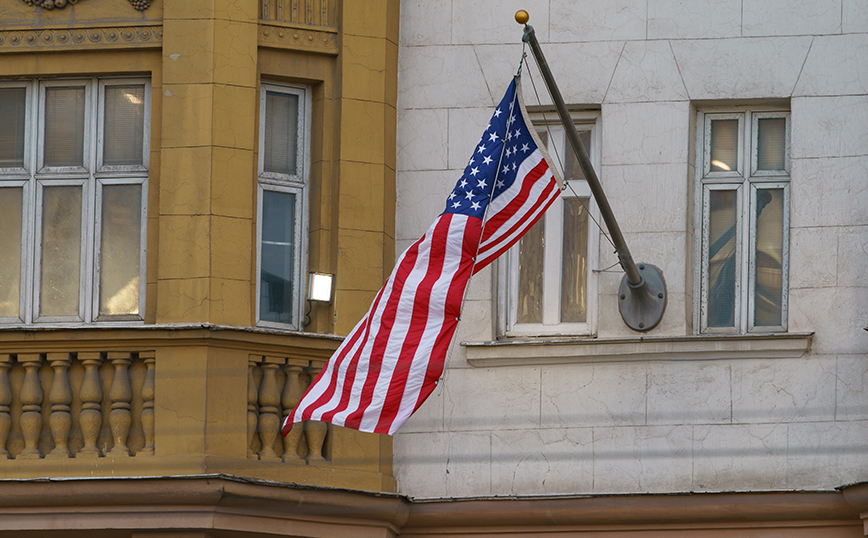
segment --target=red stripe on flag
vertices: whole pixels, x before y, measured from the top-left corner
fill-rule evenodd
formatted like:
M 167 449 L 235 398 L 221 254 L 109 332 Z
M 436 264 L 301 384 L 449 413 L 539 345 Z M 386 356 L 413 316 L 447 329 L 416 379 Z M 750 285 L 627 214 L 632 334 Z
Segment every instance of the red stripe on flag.
M 398 304 L 408 277 L 412 272 L 418 259 L 418 247 L 411 260 L 405 258 L 397 268 L 392 279 L 392 286 L 375 334 L 370 356 L 367 360 L 368 366 L 362 381 L 363 385 L 360 398 L 360 402 L 369 397 L 380 371 L 386 343 L 389 339 L 395 319 Z M 335 415 L 349 409 L 355 378 L 355 371 L 351 383 L 344 384 L 343 392 L 340 402 L 335 408 L 323 414 L 322 421 L 331 422 Z M 357 359 L 363 355 L 367 346 L 363 346 L 357 351 L 354 366 L 361 362 Z M 366 334 L 365 343 L 370 338 Z M 372 307 L 371 312 L 376 312 Z M 416 242 L 421 245 L 422 241 Z
M 526 220 L 524 228 L 521 233 L 509 240 L 504 242 L 491 243 L 484 253 L 477 257 L 477 263 L 474 269 L 474 274 L 479 272 L 508 250 L 519 241 L 527 229 L 531 228 L 543 215 L 555 200 L 559 192 L 555 187 L 553 192 L 548 192 L 549 198 L 545 199 L 545 205 L 533 220 Z M 498 249 L 492 252 L 493 247 Z M 508 238 L 508 233 L 503 235 Z
M 420 329 L 414 343 L 402 349 L 402 356 L 416 358 L 418 345 L 433 315 L 437 317 L 439 329 L 432 348 L 423 359 L 402 361 L 396 370 L 388 391 L 377 427 L 374 431 L 378 433 L 392 433 L 398 428 L 393 425 L 403 409 L 406 413 L 408 404 L 413 406 L 407 416 L 413 413 L 431 393 L 443 371 L 446 355 L 458 322 L 465 289 L 469 280 L 475 253 L 478 244 L 481 228 L 481 220 L 470 217 L 463 226 L 462 240 L 457 271 L 449 275 L 438 275 L 437 281 L 445 277 L 450 283 L 442 306 L 438 303 L 436 311 L 430 311 L 418 319 Z M 418 395 L 411 402 L 407 402 L 408 387 L 407 382 L 411 368 L 422 361 L 426 361 L 425 375 L 421 382 Z M 400 423 L 406 421 L 405 416 Z
M 465 241 L 464 249 L 465 255 L 462 261 L 461 279 L 456 278 L 451 285 L 448 293 L 449 297 L 448 303 L 453 308 L 446 312 L 446 319 L 437 343 L 431 355 L 440 359 L 430 362 L 420 394 L 414 406 L 413 412 L 428 398 L 436 386 L 436 382 L 442 374 L 445 364 L 445 359 L 452 339 L 452 335 L 456 329 L 458 324 L 463 296 L 473 268 L 473 260 L 477 246 L 477 240 L 468 236 Z M 476 232 L 475 237 L 480 237 Z M 478 226 L 482 224 L 473 223 Z
M 447 243 L 449 227 L 452 219 L 452 214 L 446 214 L 440 218 L 431 235 L 431 245 L 426 274 L 414 291 L 412 319 L 406 335 L 403 339 L 404 343 L 397 361 L 397 367 L 392 376 L 392 383 L 396 383 L 396 376 L 400 369 L 409 369 L 410 361 L 401 359 L 412 355 L 405 355 L 405 352 L 415 351 L 428 319 L 430 293 L 434 283 L 441 276 Z M 400 272 L 395 281 L 400 280 L 400 288 L 392 292 L 387 308 L 389 312 L 388 323 L 377 336 L 373 346 L 370 362 L 373 367 L 365 382 L 357 409 L 347 416 L 344 422 L 344 426 L 357 429 L 366 410 L 370 406 L 378 379 L 388 341 L 392 335 L 392 328 L 401 295 L 412 265 Z M 403 379 L 407 379 L 405 371 Z M 386 402 L 390 400 L 387 395 Z
M 356 350 L 350 356 L 346 355 L 352 350 L 352 345 L 346 346 L 342 345 L 345 349 L 344 353 L 338 352 L 339 361 L 334 370 L 337 373 L 332 375 L 328 389 L 314 402 L 306 406 L 300 420 L 310 420 L 313 413 L 329 402 L 339 389 L 341 393 L 341 403 L 348 397 L 354 381 L 360 354 L 364 351 L 364 346 Z M 362 343 L 369 341 L 372 322 L 371 316 L 376 314 L 379 304 L 387 287 L 383 287 L 379 293 L 366 316 L 364 325 L 359 327 L 358 335 L 362 337 Z M 401 261 L 401 265 L 397 269 L 398 273 L 406 273 L 413 267 L 418 255 L 419 245 L 424 241 L 424 237 L 411 246 Z M 351 362 L 345 373 L 340 376 L 340 368 L 347 359 Z M 325 374 L 324 370 L 317 376 L 317 380 Z M 328 421 L 324 414 L 321 420 Z M 315 387 L 314 382 L 309 387 Z
M 539 178 L 543 176 L 548 169 L 547 164 L 545 160 L 541 160 L 525 177 L 521 179 L 522 185 L 519 193 L 502 209 L 493 215 L 490 215 L 486 220 L 481 242 L 484 244 L 507 220 L 516 214 L 527 200 L 534 185 Z

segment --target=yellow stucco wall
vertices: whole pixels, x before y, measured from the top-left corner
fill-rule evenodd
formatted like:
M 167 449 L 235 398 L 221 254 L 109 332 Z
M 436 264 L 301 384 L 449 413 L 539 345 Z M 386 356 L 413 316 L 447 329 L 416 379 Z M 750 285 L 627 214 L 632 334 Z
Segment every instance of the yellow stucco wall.
M 264 20 L 260 0 L 153 1 L 148 11 L 138 12 L 125 0 L 81 0 L 75 5 L 49 11 L 12 0 L 0 4 L 0 73 L 6 78 L 139 74 L 151 78 L 150 165 L 148 192 L 145 325 L 177 324 L 252 327 L 256 322 L 256 230 L 259 91 L 262 81 L 298 83 L 312 87 L 312 114 L 307 269 L 336 274 L 335 303 L 312 307 L 307 332 L 346 334 L 364 313 L 394 263 L 395 150 L 399 0 L 323 2 L 312 24 L 275 19 L 276 2 L 272 0 L 270 20 Z M 163 472 L 220 472 L 319 485 L 394 490 L 391 467 L 391 438 L 334 428 L 329 435 L 330 462 L 310 467 L 250 461 L 246 453 L 248 357 L 273 353 L 291 363 L 294 356 L 324 360 L 322 342 L 294 336 L 291 348 L 281 349 L 280 336 L 268 335 L 268 342 L 239 339 L 227 347 L 206 336 L 187 338 L 182 345 L 169 344 L 140 328 L 117 329 L 117 342 L 74 327 L 49 343 L 28 341 L 25 332 L 8 331 L 0 342 L 0 357 L 14 362 L 15 353 L 33 353 L 156 349 L 156 456 L 172 457 L 173 465 L 121 463 L 124 473 L 154 475 Z M 15 477 L 113 473 L 110 462 L 54 464 L 0 460 L 0 476 Z M 51 368 L 43 364 L 45 392 L 50 390 Z M 12 392 L 20 391 L 22 379 L 12 376 Z M 52 409 L 46 396 L 46 418 Z M 47 423 L 42 435 L 51 439 Z

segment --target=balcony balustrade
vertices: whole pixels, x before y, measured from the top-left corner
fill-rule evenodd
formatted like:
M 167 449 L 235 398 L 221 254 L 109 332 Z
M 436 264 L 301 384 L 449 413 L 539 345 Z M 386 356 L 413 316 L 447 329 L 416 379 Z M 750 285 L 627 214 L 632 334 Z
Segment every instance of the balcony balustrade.
M 284 439 L 279 427 L 340 341 L 339 337 L 199 325 L 112 329 L 0 330 L 0 478 L 19 478 L 95 476 L 164 476 L 214 473 L 284 482 L 393 492 L 390 439 L 311 421 L 296 425 Z

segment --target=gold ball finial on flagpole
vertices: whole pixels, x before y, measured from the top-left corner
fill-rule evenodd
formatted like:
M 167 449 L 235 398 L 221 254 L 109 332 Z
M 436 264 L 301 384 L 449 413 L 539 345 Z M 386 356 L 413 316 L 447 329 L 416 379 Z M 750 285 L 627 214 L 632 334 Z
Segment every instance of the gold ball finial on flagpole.
M 516 12 L 515 17 L 516 22 L 523 25 L 527 23 L 529 19 L 529 15 L 527 11 L 523 10 L 520 10 Z

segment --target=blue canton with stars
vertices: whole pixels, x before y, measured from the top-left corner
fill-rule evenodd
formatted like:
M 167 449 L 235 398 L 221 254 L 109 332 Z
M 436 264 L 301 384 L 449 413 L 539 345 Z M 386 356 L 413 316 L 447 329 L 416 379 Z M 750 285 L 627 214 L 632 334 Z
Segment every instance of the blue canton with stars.
M 445 213 L 463 214 L 483 219 L 488 204 L 491 199 L 495 198 L 515 182 L 520 163 L 537 148 L 527 127 L 518 105 L 516 95 L 516 82 L 518 78 L 514 78 L 492 116 L 481 139 L 456 186 L 447 199 Z

